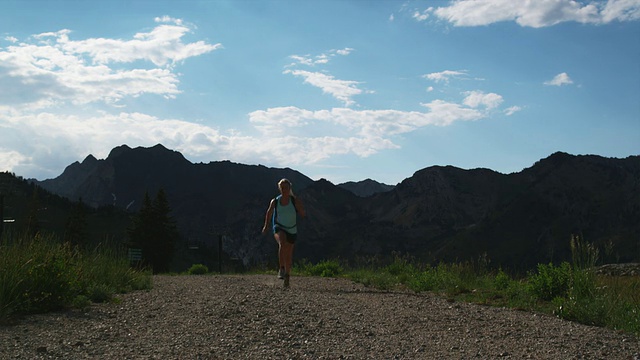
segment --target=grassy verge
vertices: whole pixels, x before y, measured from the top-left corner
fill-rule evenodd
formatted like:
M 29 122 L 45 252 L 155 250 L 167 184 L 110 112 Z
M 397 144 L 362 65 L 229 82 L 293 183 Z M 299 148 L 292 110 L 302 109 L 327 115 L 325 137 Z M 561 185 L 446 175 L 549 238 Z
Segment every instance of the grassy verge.
M 34 237 L 23 236 L 11 242 L 4 238 L 0 244 L 0 321 L 5 321 L 13 316 L 32 313 L 40 313 L 72 307 L 82 308 L 87 306 L 92 302 L 103 302 L 112 300 L 114 294 L 152 287 L 150 273 L 131 269 L 127 258 L 113 249 L 99 247 L 90 251 L 82 251 L 60 242 L 53 236 L 39 234 Z
M 342 266 L 337 259 L 316 264 L 302 263 L 295 268 L 296 273 L 315 276 L 345 277 L 369 287 L 385 290 L 403 289 L 418 292 L 433 292 L 441 294 L 452 301 L 461 301 L 547 313 L 569 320 L 590 325 L 602 326 L 635 334 L 640 336 L 640 277 L 630 277 L 595 276 L 592 271 L 593 262 L 582 263 L 542 264 L 522 278 L 515 278 L 500 270 L 490 270 L 472 263 L 450 264 L 440 264 L 434 267 L 425 267 L 398 256 L 389 265 L 352 268 Z

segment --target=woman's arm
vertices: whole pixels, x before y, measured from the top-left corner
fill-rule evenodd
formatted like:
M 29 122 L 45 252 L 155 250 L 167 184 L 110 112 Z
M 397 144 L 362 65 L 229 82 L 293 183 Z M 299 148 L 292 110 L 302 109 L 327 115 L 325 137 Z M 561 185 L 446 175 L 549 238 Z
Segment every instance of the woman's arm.
M 264 225 L 262 231 L 263 234 L 267 232 L 269 227 L 270 220 L 272 216 L 274 210 L 275 204 L 275 199 L 272 199 L 269 206 L 265 216 L 265 220 Z

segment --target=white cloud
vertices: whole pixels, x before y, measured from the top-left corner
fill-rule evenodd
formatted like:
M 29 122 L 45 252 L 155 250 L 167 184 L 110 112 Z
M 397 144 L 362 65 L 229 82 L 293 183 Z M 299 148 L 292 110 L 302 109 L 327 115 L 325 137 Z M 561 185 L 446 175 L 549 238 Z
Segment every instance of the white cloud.
M 44 178 L 56 177 L 69 164 L 91 154 L 99 158 L 105 158 L 111 149 L 122 144 L 141 146 L 151 146 L 159 143 L 181 152 L 192 161 L 209 161 L 213 159 L 229 159 L 249 163 L 267 163 L 285 166 L 316 163 L 335 155 L 352 153 L 363 158 L 385 149 L 398 147 L 391 140 L 380 137 L 363 137 L 356 134 L 309 136 L 294 136 L 281 133 L 268 133 L 261 136 L 247 136 L 231 131 L 226 134 L 206 126 L 175 119 L 163 119 L 139 113 L 101 114 L 87 118 L 49 113 L 15 116 L 9 118 L 0 116 L 0 126 L 4 129 L 0 134 L 0 143 L 9 146 L 0 148 L 0 171 L 13 171 L 22 176 Z M 293 108 L 267 110 L 262 120 L 255 120 L 256 124 L 270 122 L 274 127 L 293 126 L 314 112 Z M 260 113 L 254 112 L 251 119 L 260 119 Z M 288 118 L 292 119 L 285 125 L 280 123 Z
M 499 95 L 494 93 L 490 93 L 486 94 L 481 91 L 470 91 L 465 93 L 467 95 L 462 103 L 472 108 L 476 108 L 482 106 L 486 107 L 489 110 L 493 109 L 499 106 L 503 102 L 503 98 Z
M 559 23 L 572 21 L 587 24 L 605 24 L 614 21 L 630 21 L 640 19 L 640 0 L 612 0 L 588 3 L 572 0 L 538 0 L 534 1 L 514 0 L 458 0 L 447 6 L 427 9 L 420 17 L 413 16 L 418 20 L 425 20 L 430 13 L 457 26 L 482 26 L 505 21 L 514 21 L 524 27 L 532 27 L 537 28 L 555 25 Z
M 522 108 L 518 106 L 513 106 L 504 110 L 504 113 L 508 116 L 510 116 L 516 113 L 517 112 L 522 110 Z
M 640 19 L 640 0 L 609 0 L 601 12 L 602 22 L 604 23 L 608 23 L 615 20 L 622 21 L 632 21 Z
M 284 73 L 304 78 L 304 82 L 319 88 L 324 92 L 343 102 L 346 106 L 350 106 L 355 103 L 352 99 L 353 96 L 361 94 L 362 90 L 356 87 L 360 83 L 356 81 L 342 80 L 336 79 L 332 76 L 319 72 L 312 72 L 301 70 L 285 70 Z
M 572 80 L 566 72 L 564 72 L 557 75 L 551 80 L 544 82 L 544 85 L 553 86 L 560 86 L 572 84 L 573 82 Z
M 303 78 L 305 83 L 322 89 L 323 93 L 329 94 L 340 101 L 346 106 L 352 106 L 356 102 L 351 98 L 364 92 L 357 87 L 361 82 L 350 80 L 343 80 L 337 79 L 325 72 L 313 72 L 305 70 L 291 69 L 300 66 L 314 67 L 317 65 L 327 65 L 336 55 L 347 56 L 356 49 L 347 47 L 342 49 L 334 50 L 314 56 L 308 55 L 292 55 L 290 56 L 295 62 L 286 66 L 283 73 L 292 75 Z M 372 91 L 367 92 L 372 94 Z
M 17 167 L 21 164 L 28 163 L 33 159 L 31 159 L 18 152 L 17 151 L 0 147 L 0 171 L 3 172 L 7 171 L 11 171 Z
M 298 64 L 300 65 L 313 66 L 314 62 L 312 58 L 311 58 L 307 55 L 303 56 L 299 55 L 292 55 L 288 57 L 292 58 L 291 59 L 295 60 L 295 63 L 291 65 L 294 65 Z
M 356 49 L 347 47 L 342 49 L 335 50 L 331 50 L 326 53 L 322 53 L 318 55 L 313 56 L 309 54 L 303 55 L 290 55 L 289 58 L 293 59 L 295 62 L 287 67 L 299 65 L 307 66 L 324 65 L 329 63 L 331 59 L 337 55 L 347 56 Z
M 6 38 L 5 36 L 5 40 L 12 43 L 15 43 L 19 41 L 16 37 L 11 36 L 7 36 Z
M 428 19 L 429 17 L 429 15 L 432 10 L 432 8 L 428 8 L 428 9 L 421 12 L 420 11 L 416 11 L 414 12 L 412 17 L 418 21 L 424 21 Z
M 430 126 L 446 126 L 458 121 L 469 121 L 482 119 L 489 115 L 489 111 L 494 109 L 501 104 L 503 100 L 501 96 L 493 93 L 485 94 L 479 91 L 474 91 L 465 94 L 465 98 L 461 104 L 437 100 L 421 105 L 429 110 L 425 112 L 390 110 L 356 110 L 349 108 L 334 108 L 330 110 L 309 111 L 295 107 L 282 107 L 256 111 L 249 114 L 250 122 L 266 135 L 270 134 L 281 135 L 286 133 L 300 135 L 309 133 L 309 129 L 313 128 L 315 133 L 324 126 L 329 134 L 338 133 L 343 133 L 362 138 L 387 138 L 391 136 L 412 132 L 421 127 Z M 326 127 L 327 124 L 338 127 Z
M 171 25 L 159 25 L 150 32 L 135 34 L 133 39 L 127 40 L 95 38 L 79 41 L 69 41 L 66 36 L 61 36 L 57 41 L 65 51 L 74 54 L 88 54 L 94 63 L 104 64 L 111 63 L 128 63 L 140 60 L 150 61 L 157 66 L 171 65 L 177 62 L 183 61 L 188 58 L 201 55 L 222 48 L 221 44 L 210 45 L 202 41 L 186 44 L 180 39 L 191 30 L 185 26 Z
M 177 25 L 181 25 L 183 24 L 183 20 L 181 19 L 174 18 L 167 15 L 163 15 L 165 16 L 153 18 L 155 19 L 153 20 L 158 23 L 173 23 Z
M 336 54 L 345 56 L 350 54 L 350 53 L 355 50 L 352 48 L 343 48 L 345 49 L 336 50 Z
M 150 146 L 161 143 L 168 147 L 196 156 L 204 151 L 209 155 L 212 151 L 228 142 L 217 130 L 197 124 L 178 120 L 162 120 L 155 117 L 139 113 L 101 114 L 86 118 L 82 117 L 49 113 L 41 113 L 7 118 L 0 116 L 0 123 L 4 129 L 0 135 L 0 143 L 11 144 L 14 151 L 20 153 L 11 155 L 14 163 L 1 161 L 5 167 L 9 166 L 21 175 L 36 176 L 32 173 L 43 173 L 38 164 L 46 164 L 47 168 L 45 175 L 56 176 L 55 170 L 62 169 L 72 162 L 89 154 L 104 158 L 113 147 L 125 144 L 134 144 L 141 146 Z
M 180 93 L 178 86 L 179 80 L 171 67 L 131 68 L 127 69 L 111 67 L 111 63 L 128 63 L 138 60 L 146 60 L 158 66 L 168 65 L 215 50 L 221 46 L 199 42 L 184 44 L 181 39 L 189 29 L 183 26 L 160 25 L 148 33 L 139 33 L 131 40 L 104 39 L 70 40 L 71 31 L 67 29 L 34 35 L 35 42 L 0 48 L 0 106 L 10 106 L 23 110 L 41 109 L 64 104 L 85 104 L 93 102 L 102 102 L 113 104 L 126 97 L 134 97 L 145 93 L 161 95 L 170 98 Z
M 273 135 L 280 136 L 291 132 L 292 129 L 301 127 L 307 124 L 307 119 L 312 119 L 314 116 L 312 111 L 302 109 L 292 106 L 284 107 L 270 108 L 265 111 L 255 111 L 250 114 L 250 121 L 262 134 L 267 135 L 271 134 Z
M 103 159 L 113 147 L 123 144 L 135 146 L 151 146 L 159 143 L 181 152 L 192 161 L 209 161 L 213 159 L 232 159 L 239 162 L 285 165 L 315 164 L 336 155 L 352 154 L 363 157 L 399 147 L 394 141 L 400 136 L 428 126 L 446 126 L 457 122 L 484 119 L 504 102 L 499 94 L 474 91 L 463 93 L 460 103 L 438 100 L 422 104 L 424 111 L 374 110 L 355 110 L 347 107 L 354 104 L 353 97 L 364 92 L 357 81 L 341 80 L 322 72 L 288 69 L 283 72 L 298 77 L 342 102 L 345 107 L 313 111 L 292 106 L 270 108 L 249 113 L 249 122 L 255 131 L 248 135 L 231 129 L 222 130 L 177 119 L 164 119 L 141 113 L 124 111 L 116 114 L 92 111 L 90 106 L 73 108 L 81 115 L 71 115 L 65 105 L 101 102 L 113 104 L 123 99 L 150 93 L 172 98 L 180 93 L 178 76 L 173 70 L 174 63 L 220 48 L 203 42 L 183 43 L 183 36 L 191 30 L 178 20 L 167 16 L 155 19 L 160 24 L 149 32 L 138 34 L 129 40 L 105 39 L 70 40 L 71 30 L 37 34 L 27 43 L 0 49 L 0 166 L 24 176 L 57 176 L 65 166 L 90 154 Z M 355 49 L 346 47 L 315 56 L 292 56 L 298 66 L 324 66 L 336 57 L 349 55 Z M 445 83 L 453 78 L 467 77 L 467 71 L 446 71 L 424 75 L 430 80 Z M 146 61 L 147 68 L 123 68 L 123 64 L 128 65 Z
M 446 126 L 450 125 L 458 121 L 471 121 L 478 120 L 486 116 L 485 113 L 477 109 L 466 107 L 460 104 L 448 102 L 441 100 L 435 100 L 431 102 L 421 105 L 429 109 L 429 113 L 427 113 L 423 116 L 421 126 L 429 125 Z
M 98 109 L 103 104 L 114 105 L 105 109 L 111 110 L 120 106 L 119 101 L 126 98 L 134 98 L 143 94 L 156 94 L 170 99 L 180 93 L 178 74 L 174 73 L 174 67 L 177 62 L 218 49 L 220 45 L 212 45 L 202 42 L 184 43 L 182 37 L 191 30 L 178 19 L 163 17 L 155 20 L 161 23 L 172 23 L 176 25 L 159 25 L 147 33 L 140 33 L 128 40 L 94 38 L 82 40 L 70 40 L 72 32 L 66 29 L 33 35 L 24 42 L 12 41 L 13 45 L 0 48 L 0 169 L 14 171 L 24 176 L 57 176 L 66 165 L 90 153 L 104 157 L 111 148 L 125 143 L 148 146 L 160 143 L 196 155 L 205 149 L 209 154 L 216 145 L 229 143 L 228 139 L 211 128 L 178 120 L 163 120 L 139 113 L 108 114 L 103 112 L 87 115 L 95 112 L 92 106 L 77 106 L 96 103 Z
M 467 71 L 465 70 L 456 71 L 450 70 L 444 70 L 446 71 L 432 73 L 423 75 L 424 78 L 431 80 L 437 83 L 443 82 L 448 83 L 451 78 L 458 78 L 467 76 Z
M 99 112 L 91 116 L 62 115 L 51 112 L 16 114 L 7 115 L 0 111 L 0 160 L 3 168 L 27 177 L 47 178 L 56 176 L 69 164 L 91 154 L 99 158 L 105 158 L 113 147 L 125 144 L 140 146 L 151 146 L 159 143 L 181 152 L 192 161 L 209 161 L 213 159 L 228 159 L 248 163 L 266 163 L 279 166 L 292 166 L 316 164 L 337 155 L 351 154 L 361 157 L 367 157 L 387 149 L 400 148 L 394 141 L 397 137 L 427 126 L 447 126 L 459 121 L 473 121 L 485 118 L 503 102 L 499 94 L 472 91 L 465 93 L 461 103 L 436 100 L 423 104 L 425 111 L 375 110 L 357 110 L 346 108 L 312 111 L 292 106 L 270 108 L 249 113 L 249 122 L 257 130 L 257 135 L 247 135 L 231 129 L 221 130 L 177 119 L 163 119 L 140 113 L 127 113 L 111 114 Z

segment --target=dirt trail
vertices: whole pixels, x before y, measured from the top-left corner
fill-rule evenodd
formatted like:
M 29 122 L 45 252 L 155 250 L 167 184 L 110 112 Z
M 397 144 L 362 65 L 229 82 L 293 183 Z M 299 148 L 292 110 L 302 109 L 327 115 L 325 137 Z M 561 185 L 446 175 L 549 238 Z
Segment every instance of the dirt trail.
M 120 296 L 120 304 L 97 304 L 85 312 L 75 311 L 24 317 L 18 325 L 0 327 L 0 359 L 517 359 L 615 359 L 640 360 L 640 339 L 634 335 L 568 322 L 549 316 L 513 310 L 460 303 L 450 303 L 437 295 L 374 291 L 344 279 L 292 277 L 291 288 L 285 290 L 275 276 L 259 275 L 217 276 L 154 276 L 154 289 Z

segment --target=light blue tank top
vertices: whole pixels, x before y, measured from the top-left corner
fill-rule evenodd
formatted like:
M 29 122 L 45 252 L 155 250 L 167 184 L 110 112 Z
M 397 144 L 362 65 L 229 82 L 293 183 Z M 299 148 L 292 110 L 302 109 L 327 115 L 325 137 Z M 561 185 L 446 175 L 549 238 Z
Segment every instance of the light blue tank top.
M 297 232 L 296 210 L 293 204 L 293 199 L 294 198 L 290 197 L 289 203 L 285 206 L 281 204 L 281 199 L 282 195 L 276 196 L 276 207 L 274 213 L 274 227 L 277 226 L 281 228 L 287 232 L 291 234 L 296 234 Z

